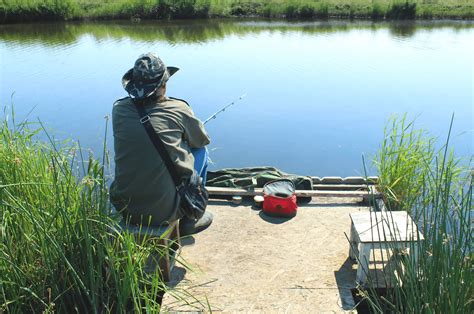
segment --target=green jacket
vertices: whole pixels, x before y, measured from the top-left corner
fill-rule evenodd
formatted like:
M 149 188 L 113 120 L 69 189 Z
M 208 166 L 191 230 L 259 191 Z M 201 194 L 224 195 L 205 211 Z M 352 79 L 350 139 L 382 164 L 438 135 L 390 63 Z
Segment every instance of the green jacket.
M 110 189 L 110 199 L 115 208 L 131 218 L 132 223 L 138 223 L 142 221 L 146 223 L 151 219 L 151 223 L 156 225 L 177 219 L 177 212 L 179 201 L 174 183 L 167 169 L 158 152 L 153 145 L 144 127 L 139 121 L 139 116 L 130 98 L 124 98 L 114 103 L 112 112 L 115 158 L 115 177 Z M 150 117 L 150 122 L 164 143 L 182 179 L 188 178 L 192 175 L 194 166 L 194 158 L 189 148 L 199 148 L 209 144 L 210 140 L 201 121 L 195 117 L 193 112 L 186 102 L 178 99 L 167 98 L 165 101 L 148 103 L 144 105 Z

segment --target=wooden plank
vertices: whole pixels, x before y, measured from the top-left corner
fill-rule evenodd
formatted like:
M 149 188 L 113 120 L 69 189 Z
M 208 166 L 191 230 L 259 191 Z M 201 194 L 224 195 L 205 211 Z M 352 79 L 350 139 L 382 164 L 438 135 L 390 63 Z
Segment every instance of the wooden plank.
M 366 197 L 370 194 L 366 191 L 332 191 L 310 190 L 296 190 L 296 195 L 300 197 Z M 248 196 L 263 195 L 263 189 L 259 188 L 253 190 L 249 190 L 234 188 L 212 187 L 206 187 L 210 195 L 221 196 L 236 196 L 234 195 L 243 196 Z M 378 193 L 375 197 L 379 197 Z
M 342 184 L 343 182 L 343 181 L 342 177 L 335 176 L 333 177 L 324 177 L 321 179 L 321 183 L 326 184 Z
M 367 178 L 368 180 L 366 181 L 364 177 L 347 177 L 343 178 L 339 177 L 322 177 L 324 178 L 314 176 L 312 177 L 311 178 L 314 184 L 331 184 L 348 185 L 352 185 L 367 184 L 367 181 L 369 185 L 373 185 L 377 183 L 379 177 L 375 176 L 371 176 Z
M 317 184 L 313 184 L 313 190 L 358 190 L 367 191 L 367 185 L 363 184 Z
M 363 212 L 351 213 L 350 216 L 355 230 L 361 243 L 394 242 L 416 241 L 418 239 L 423 240 L 423 236 L 417 229 L 416 225 L 406 211 L 397 211 L 391 212 L 386 211 L 382 212 Z

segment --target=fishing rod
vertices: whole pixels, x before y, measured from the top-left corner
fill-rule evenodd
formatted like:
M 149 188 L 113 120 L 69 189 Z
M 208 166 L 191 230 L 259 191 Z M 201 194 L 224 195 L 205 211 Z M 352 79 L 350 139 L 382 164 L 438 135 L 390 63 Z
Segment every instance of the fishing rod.
M 205 124 L 211 120 L 215 119 L 217 116 L 219 114 L 223 112 L 228 108 L 232 106 L 237 102 L 241 100 L 246 97 L 246 93 L 245 93 L 239 97 L 216 112 L 208 118 L 205 120 L 203 124 Z

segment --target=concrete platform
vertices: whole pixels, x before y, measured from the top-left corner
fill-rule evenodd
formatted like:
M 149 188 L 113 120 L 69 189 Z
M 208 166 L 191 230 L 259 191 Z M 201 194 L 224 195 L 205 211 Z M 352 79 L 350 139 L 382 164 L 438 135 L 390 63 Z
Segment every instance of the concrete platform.
M 213 201 L 208 208 L 214 215 L 214 222 L 208 230 L 183 240 L 181 259 L 185 265 L 178 263 L 172 274 L 171 290 L 163 297 L 162 312 L 281 312 L 287 313 L 342 312 L 351 311 L 354 305 L 350 289 L 355 287 L 356 265 L 348 258 L 349 246 L 345 233 L 349 236 L 350 228 L 349 213 L 370 210 L 357 204 L 360 199 L 322 198 L 315 198 L 311 203 L 299 208 L 297 216 L 291 219 L 271 218 L 252 208 L 251 204 L 238 206 L 226 201 Z

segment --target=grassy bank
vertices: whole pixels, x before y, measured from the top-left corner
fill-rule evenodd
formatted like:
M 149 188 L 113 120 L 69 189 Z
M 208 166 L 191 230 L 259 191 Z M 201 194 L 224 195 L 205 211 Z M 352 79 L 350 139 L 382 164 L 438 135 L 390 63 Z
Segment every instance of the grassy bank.
M 426 131 L 415 128 L 413 122 L 409 123 L 403 118 L 393 120 L 386 131 L 384 141 L 376 160 L 380 177 L 379 186 L 385 197 L 385 202 L 389 211 L 385 213 L 390 216 L 390 210 L 405 210 L 409 211 L 426 239 L 410 244 L 409 255 L 406 251 L 394 250 L 383 270 L 383 278 L 373 278 L 368 287 L 360 291 L 365 297 L 373 312 L 416 313 L 432 312 L 437 313 L 466 313 L 472 311 L 474 290 L 473 273 L 473 227 L 472 215 L 473 177 L 465 160 L 456 159 L 449 148 L 449 136 L 440 150 L 435 138 L 429 136 Z M 374 287 L 374 282 L 383 282 L 388 289 L 383 297 Z M 416 262 L 415 251 L 419 258 Z
M 169 19 L 223 17 L 248 16 L 288 18 L 326 18 L 330 17 L 353 18 L 392 19 L 435 18 L 457 18 L 470 19 L 474 18 L 474 3 L 469 0 L 287 0 L 167 0 L 107 0 L 103 1 L 87 0 L 5 0 L 0 3 L 0 22 L 20 22 L 44 20 L 99 19 Z
M 0 313 L 35 313 L 39 312 L 80 313 L 119 313 L 129 311 L 141 312 L 145 306 L 149 312 L 158 312 L 160 299 L 165 288 L 158 270 L 151 274 L 146 272 L 146 260 L 153 249 L 160 249 L 150 240 L 138 246 L 132 235 L 116 232 L 116 221 L 110 214 L 103 164 L 104 160 L 99 162 L 91 157 L 83 160 L 80 148 L 74 144 L 64 144 L 60 147 L 52 140 L 46 143 L 35 139 L 36 134 L 44 131 L 39 124 L 16 123 L 9 114 L 0 124 Z

